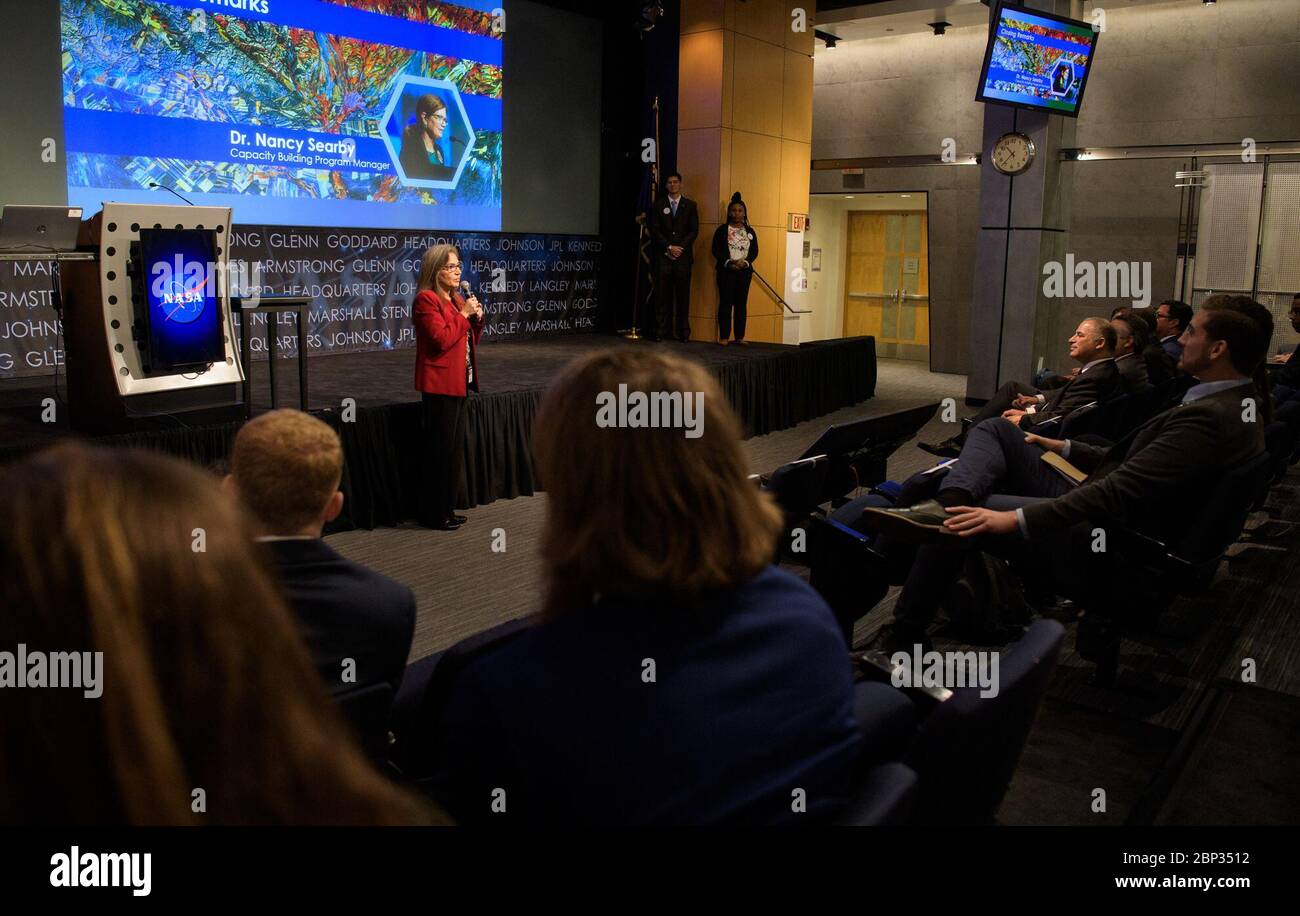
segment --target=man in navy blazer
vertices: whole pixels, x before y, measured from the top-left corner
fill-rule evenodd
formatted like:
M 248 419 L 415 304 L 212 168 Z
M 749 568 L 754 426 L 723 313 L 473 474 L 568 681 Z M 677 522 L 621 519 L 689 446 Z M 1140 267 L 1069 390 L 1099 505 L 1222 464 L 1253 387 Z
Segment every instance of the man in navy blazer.
M 1193 311 L 1189 305 L 1177 300 L 1165 300 L 1158 306 L 1156 314 L 1156 335 L 1161 347 L 1171 358 L 1176 365 L 1183 354 L 1180 338 L 1192 319 Z
M 406 664 L 414 632 L 415 600 L 409 588 L 338 554 L 320 538 L 325 524 L 339 517 L 344 495 L 338 490 L 342 469 L 342 451 L 338 436 L 326 423 L 298 411 L 277 409 L 245 424 L 236 437 L 227 486 L 236 491 L 259 523 L 263 533 L 259 538 L 271 555 L 284 594 L 327 689 L 336 696 L 384 682 L 396 692 Z

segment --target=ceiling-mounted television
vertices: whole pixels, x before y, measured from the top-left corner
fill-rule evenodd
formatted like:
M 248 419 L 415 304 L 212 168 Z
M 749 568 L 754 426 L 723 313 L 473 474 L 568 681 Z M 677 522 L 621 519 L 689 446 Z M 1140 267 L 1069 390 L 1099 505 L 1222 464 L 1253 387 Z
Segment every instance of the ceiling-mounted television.
M 1089 23 L 1058 16 L 1012 3 L 1002 3 L 995 8 L 991 18 L 989 39 L 981 73 L 976 100 L 1077 117 L 1095 52 L 1098 34 Z

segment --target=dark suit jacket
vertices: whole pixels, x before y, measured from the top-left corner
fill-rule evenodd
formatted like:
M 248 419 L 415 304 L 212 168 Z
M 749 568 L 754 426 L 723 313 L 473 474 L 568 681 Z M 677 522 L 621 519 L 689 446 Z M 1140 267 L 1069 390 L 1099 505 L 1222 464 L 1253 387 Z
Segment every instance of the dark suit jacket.
M 728 224 L 724 223 L 715 230 L 711 246 L 711 252 L 716 262 L 717 273 L 721 274 L 730 269 L 725 266 L 732 259 L 727 239 Z M 759 246 L 757 233 L 751 227 L 745 226 L 750 237 L 748 241 L 748 254 L 743 258 L 751 264 L 746 270 L 752 273 L 752 265 L 758 256 Z
M 1081 522 L 1115 520 L 1132 529 L 1164 541 L 1177 541 L 1195 522 L 1206 493 L 1226 468 L 1237 466 L 1264 451 L 1263 422 L 1243 422 L 1242 399 L 1259 395 L 1253 384 L 1215 393 L 1160 413 L 1107 450 L 1072 439 L 1069 461 L 1090 475 L 1077 489 L 1057 498 L 1035 503 L 1022 508 L 1029 537 L 1060 533 Z
M 1131 353 L 1116 359 L 1115 364 L 1119 374 L 1120 382 L 1123 392 L 1130 395 L 1141 396 L 1149 393 L 1152 389 L 1145 361 L 1141 355 L 1136 353 Z
M 1273 379 L 1274 385 L 1284 385 L 1293 389 L 1300 389 L 1300 344 L 1297 344 L 1296 348 L 1289 360 L 1281 365 L 1276 371 Z
M 434 793 L 459 822 L 563 824 L 679 824 L 813 819 L 839 804 L 843 780 L 862 751 L 853 712 L 853 676 L 840 630 L 824 601 L 807 584 L 772 566 L 740 588 L 696 604 L 607 598 L 593 606 L 528 630 L 464 669 L 444 712 Z M 793 789 L 806 789 L 809 814 L 790 815 Z M 491 814 L 492 790 L 506 789 L 506 816 Z M 643 680 L 648 659 L 654 661 L 654 682 Z
M 283 593 L 300 624 L 302 632 L 327 689 L 336 695 L 380 682 L 388 682 L 397 691 L 412 643 L 416 606 L 410 588 L 339 555 L 321 539 L 264 541 L 273 558 Z M 356 683 L 345 683 L 341 681 L 344 658 L 356 660 Z
M 665 252 L 670 245 L 678 245 L 684 249 L 679 261 L 685 265 L 693 264 L 693 247 L 699 232 L 698 210 L 695 202 L 683 196 L 679 201 L 676 216 L 672 215 L 668 196 L 662 196 L 656 201 L 648 215 L 648 220 L 656 261 L 660 263 L 670 260 Z
M 1159 342 L 1161 347 L 1172 359 L 1176 367 L 1181 356 L 1183 347 L 1176 336 Z
M 1053 429 L 1059 429 L 1060 421 L 1072 411 L 1089 403 L 1109 400 L 1116 392 L 1119 385 L 1119 374 L 1112 360 L 1091 367 L 1079 374 L 1051 393 L 1044 405 L 1033 414 L 1021 416 L 1019 424 L 1022 429 L 1050 436 Z
M 410 124 L 402 137 L 399 159 L 407 179 L 447 181 L 454 177 L 459 158 L 463 155 L 464 143 L 453 138 L 453 150 L 448 164 L 437 164 L 431 161 L 420 136 L 420 131 Z
M 1179 375 L 1180 371 L 1177 367 L 1178 357 L 1172 357 L 1159 343 L 1153 342 L 1148 345 L 1142 354 L 1147 370 L 1148 380 L 1154 386 L 1160 386 Z

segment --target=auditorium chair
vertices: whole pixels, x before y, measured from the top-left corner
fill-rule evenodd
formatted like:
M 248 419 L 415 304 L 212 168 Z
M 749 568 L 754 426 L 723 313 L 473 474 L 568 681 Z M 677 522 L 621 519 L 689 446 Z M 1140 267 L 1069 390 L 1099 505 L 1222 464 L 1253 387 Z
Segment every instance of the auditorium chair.
M 1089 557 L 1099 568 L 1087 578 L 1100 589 L 1097 593 L 1078 597 L 1078 603 L 1086 610 L 1080 620 L 1077 645 L 1080 655 L 1098 666 L 1092 682 L 1100 686 L 1111 686 L 1117 676 L 1121 636 L 1125 631 L 1150 622 L 1179 595 L 1208 589 L 1225 551 L 1240 537 L 1247 517 L 1272 472 L 1273 458 L 1266 452 L 1244 464 L 1226 471 L 1214 486 L 1188 497 L 1205 499 L 1204 508 L 1196 524 L 1174 543 L 1167 543 L 1113 523 L 1106 525 L 1108 551 Z M 1127 564 L 1135 564 L 1142 574 L 1117 577 L 1106 569 L 1108 557 L 1123 557 Z
M 841 629 L 848 647 L 852 648 L 854 626 L 857 620 L 866 614 L 884 598 L 894 575 L 889 558 L 872 548 L 870 537 L 834 519 L 813 515 L 809 521 L 808 541 L 809 583 L 818 592 L 831 608 Z M 890 501 L 881 498 L 880 505 L 893 505 Z
M 382 765 L 387 761 L 391 737 L 389 730 L 389 718 L 394 696 L 392 688 L 388 683 L 380 682 L 335 695 L 335 701 L 350 723 L 364 750 L 374 763 Z
M 908 823 L 914 808 L 919 786 L 919 778 L 913 770 L 904 764 L 892 762 L 869 769 L 858 782 L 850 799 L 834 819 L 833 824 L 837 826 L 894 826 Z
M 1258 492 L 1251 511 L 1263 513 L 1266 517 L 1261 523 L 1249 528 L 1242 540 L 1249 543 L 1274 541 L 1291 533 L 1295 529 L 1295 524 L 1277 519 L 1275 509 L 1267 505 L 1268 496 L 1272 488 L 1282 482 L 1300 450 L 1300 402 L 1292 402 L 1281 406 L 1274 414 L 1274 418 L 1265 431 L 1265 448 L 1271 460 L 1269 472 Z
M 1060 622 L 1040 619 L 1029 627 L 1023 637 L 1000 654 L 997 696 L 982 698 L 978 687 L 956 687 L 949 699 L 936 705 L 921 725 L 903 761 L 919 777 L 919 790 L 912 822 L 927 825 L 984 825 L 992 822 L 1007 790 L 1060 651 L 1064 630 Z
M 792 462 L 778 468 L 762 481 L 762 488 L 770 492 L 783 513 L 787 532 L 795 527 L 822 502 L 831 462 L 827 455 Z
M 441 652 L 408 665 L 393 713 L 393 725 L 396 738 L 390 756 L 393 766 L 408 779 L 418 784 L 430 775 L 442 713 L 462 671 L 476 660 L 508 643 L 534 624 L 534 618 L 525 617 L 510 620 L 468 637 Z

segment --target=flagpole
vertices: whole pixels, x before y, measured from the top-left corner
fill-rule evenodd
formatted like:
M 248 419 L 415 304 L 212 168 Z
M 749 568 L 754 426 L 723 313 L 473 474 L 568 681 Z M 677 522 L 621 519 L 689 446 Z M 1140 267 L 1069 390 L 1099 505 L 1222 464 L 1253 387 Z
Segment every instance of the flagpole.
M 638 240 L 635 267 L 633 314 L 632 328 L 621 333 L 623 337 L 630 340 L 642 339 L 638 332 L 638 313 L 640 301 L 640 291 L 641 262 L 644 257 L 649 263 L 649 292 L 653 295 L 653 259 L 647 257 L 645 250 L 647 232 L 645 212 L 637 215 L 638 231 Z M 651 208 L 657 198 L 660 124 L 659 113 L 659 97 L 655 96 L 652 105 L 654 132 L 654 155 L 650 165 L 650 188 L 649 201 Z

